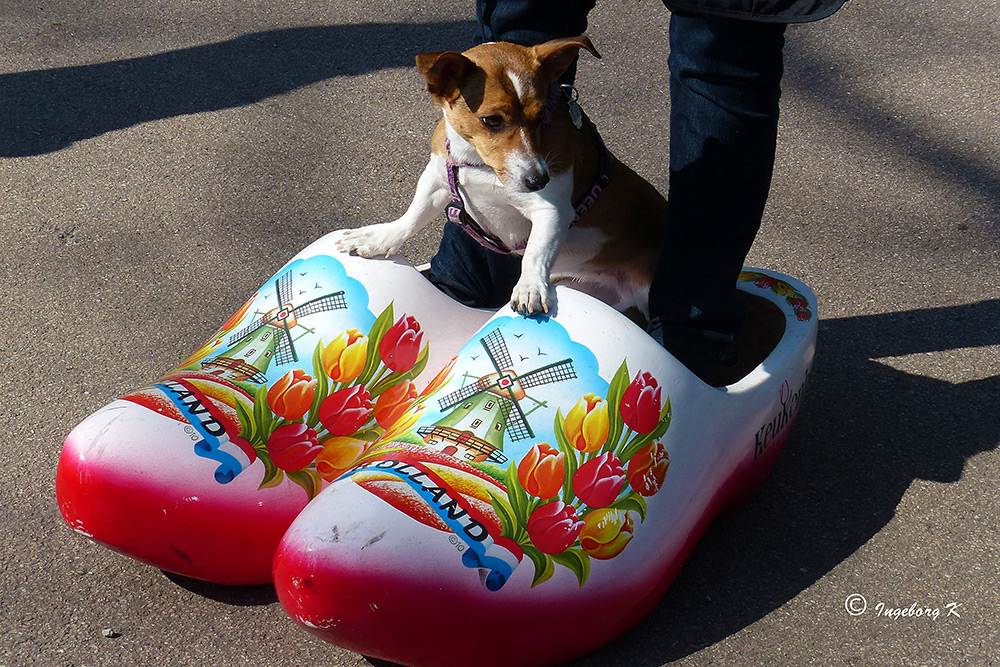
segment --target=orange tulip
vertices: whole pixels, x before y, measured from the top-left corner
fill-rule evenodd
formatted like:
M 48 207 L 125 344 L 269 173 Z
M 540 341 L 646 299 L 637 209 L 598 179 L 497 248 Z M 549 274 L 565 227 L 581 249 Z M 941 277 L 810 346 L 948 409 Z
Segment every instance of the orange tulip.
M 670 462 L 666 449 L 662 443 L 656 442 L 639 449 L 631 458 L 628 463 L 627 475 L 630 486 L 639 494 L 643 496 L 652 496 L 662 487 Z
M 324 443 L 323 450 L 315 459 L 316 468 L 321 477 L 328 481 L 333 481 L 346 471 L 362 456 L 368 443 L 362 440 L 348 437 L 336 437 L 328 440 Z
M 584 519 L 584 525 L 579 537 L 581 548 L 591 557 L 601 560 L 607 560 L 616 556 L 623 551 L 628 542 L 632 539 L 634 526 L 630 513 L 626 511 L 607 508 L 590 511 Z
M 455 356 L 450 361 L 444 368 L 440 370 L 424 389 L 420 392 L 420 396 L 426 396 L 436 391 L 449 379 L 451 371 L 455 365 L 459 357 Z
M 401 417 L 417 398 L 416 388 L 412 381 L 407 380 L 391 387 L 380 394 L 374 407 L 374 413 L 376 421 L 383 429 L 388 429 Z
M 351 382 L 359 376 L 364 368 L 367 357 L 368 338 L 355 329 L 349 329 L 341 334 L 324 348 L 322 355 L 322 365 L 333 382 Z
M 300 368 L 290 371 L 277 381 L 267 392 L 267 401 L 273 412 L 280 417 L 292 421 L 301 418 L 310 408 L 315 394 L 317 381 L 306 374 Z
M 417 405 L 416 407 L 407 411 L 398 419 L 394 423 L 391 427 L 386 430 L 382 437 L 381 442 L 390 442 L 398 436 L 412 429 L 418 422 L 425 408 L 425 405 Z
M 562 487 L 564 481 L 565 459 L 564 454 L 546 443 L 539 443 L 534 445 L 519 463 L 517 469 L 518 478 L 527 493 L 538 498 L 547 499 L 556 496 Z
M 571 408 L 564 421 L 564 430 L 569 442 L 576 450 L 586 453 L 592 452 L 603 446 L 608 438 L 609 426 L 608 408 L 606 402 L 593 394 L 588 394 L 583 397 Z

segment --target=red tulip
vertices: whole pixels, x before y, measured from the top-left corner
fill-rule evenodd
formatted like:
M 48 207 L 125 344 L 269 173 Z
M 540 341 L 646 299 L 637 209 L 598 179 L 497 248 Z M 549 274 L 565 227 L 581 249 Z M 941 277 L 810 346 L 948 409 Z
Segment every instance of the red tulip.
M 635 432 L 644 434 L 652 432 L 659 422 L 661 409 L 661 388 L 649 372 L 640 371 L 623 394 L 620 405 L 621 415 L 625 423 Z
M 323 400 L 318 411 L 318 415 L 321 422 L 331 435 L 338 436 L 354 435 L 372 416 L 373 412 L 371 396 L 367 388 L 362 385 L 355 385 L 335 392 Z
M 628 462 L 628 478 L 630 486 L 640 495 L 648 497 L 657 493 L 663 484 L 670 462 L 666 449 L 662 443 L 656 442 L 639 449 Z
M 530 516 L 526 526 L 529 538 L 534 546 L 544 553 L 552 555 L 561 553 L 573 545 L 584 526 L 584 522 L 579 520 L 573 507 L 565 504 L 561 501 L 553 501 L 537 508 Z
M 562 487 L 564 479 L 565 459 L 564 454 L 546 443 L 538 443 L 533 446 L 518 465 L 517 470 L 518 478 L 526 492 L 533 496 L 544 499 L 551 498 L 557 495 Z
M 754 282 L 755 285 L 761 288 L 771 288 L 778 284 L 779 280 L 771 276 L 765 275 L 761 275 L 756 278 Z
M 384 335 L 379 344 L 379 352 L 382 360 L 388 368 L 395 372 L 407 372 L 415 365 L 420 349 L 423 333 L 419 324 L 414 317 L 403 314 Z
M 592 508 L 600 508 L 609 506 L 613 503 L 624 486 L 626 481 L 626 476 L 619 459 L 609 451 L 581 465 L 574 475 L 573 480 L 573 491 L 582 501 Z
M 268 452 L 274 465 L 283 470 L 290 472 L 299 471 L 307 466 L 323 451 L 323 447 L 318 445 L 316 432 L 302 423 L 294 423 L 282 426 L 275 430 L 269 439 L 267 445 Z
M 317 381 L 300 369 L 295 369 L 286 374 L 276 382 L 267 392 L 267 400 L 273 412 L 279 416 L 290 421 L 299 419 L 307 412 L 311 406 L 315 393 Z

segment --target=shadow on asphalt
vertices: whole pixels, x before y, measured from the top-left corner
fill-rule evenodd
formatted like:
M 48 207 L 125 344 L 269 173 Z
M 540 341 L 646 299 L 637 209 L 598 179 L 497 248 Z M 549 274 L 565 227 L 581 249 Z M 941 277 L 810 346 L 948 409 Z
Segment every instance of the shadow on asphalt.
M 903 494 L 917 479 L 945 483 L 959 480 L 967 458 L 996 447 L 1000 437 L 995 407 L 1000 401 L 1000 376 L 955 384 L 895 370 L 877 359 L 963 348 L 1000 345 L 1000 299 L 965 305 L 822 321 L 816 363 L 799 420 L 773 473 L 741 512 L 715 522 L 702 539 L 662 601 L 633 631 L 573 664 L 579 667 L 615 664 L 658 665 L 683 657 L 739 632 L 795 597 L 865 544 L 891 520 Z M 433 24 L 369 24 L 286 29 L 248 35 L 225 42 L 101 64 L 0 75 L 0 157 L 44 154 L 107 132 L 158 119 L 246 105 L 330 78 L 412 65 L 412 53 L 471 44 L 474 22 L 448 22 Z M 907 138 L 909 157 L 937 167 L 972 191 L 985 192 L 996 172 L 961 154 L 948 151 L 896 120 L 889 131 L 874 99 L 833 110 L 873 136 Z M 228 604 L 247 606 L 276 603 L 273 587 L 231 588 L 166 574 L 171 581 L 195 594 Z M 802 54 L 786 81 L 820 76 L 824 99 L 838 100 L 836 76 Z M 844 598 L 829 601 L 831 608 L 840 608 Z
M 164 576 L 176 585 L 197 595 L 221 603 L 236 606 L 259 606 L 273 604 L 278 602 L 277 594 L 272 584 L 253 586 L 229 586 L 207 582 L 164 571 L 161 571 Z
M 414 53 L 471 44 L 476 24 L 468 20 L 427 24 L 390 23 L 291 28 L 247 35 L 228 41 L 106 63 L 0 75 L 0 157 L 16 157 L 54 152 L 79 141 L 148 121 L 247 105 L 333 77 L 355 75 L 386 68 L 412 66 Z
M 821 321 L 816 361 L 801 414 L 784 452 L 764 485 L 739 513 L 718 521 L 708 530 L 660 604 L 632 631 L 600 650 L 572 664 L 578 667 L 615 664 L 660 665 L 690 654 L 738 632 L 795 597 L 869 541 L 892 519 L 898 503 L 915 479 L 946 483 L 959 481 L 966 459 L 996 447 L 1000 437 L 996 408 L 1000 401 L 1000 375 L 956 384 L 898 371 L 875 359 L 1000 344 L 1000 299 L 973 304 Z M 842 598 L 830 600 L 828 609 L 839 609 L 852 591 L 844 590 Z

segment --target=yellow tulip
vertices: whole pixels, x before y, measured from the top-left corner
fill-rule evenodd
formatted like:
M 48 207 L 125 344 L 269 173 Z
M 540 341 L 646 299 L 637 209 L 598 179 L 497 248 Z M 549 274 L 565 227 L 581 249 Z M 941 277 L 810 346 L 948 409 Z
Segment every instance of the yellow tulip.
M 580 545 L 584 552 L 594 558 L 601 560 L 608 560 L 622 552 L 627 544 L 633 537 L 634 524 L 629 511 L 606 508 L 589 511 L 584 520 L 584 526 L 579 536 Z
M 609 427 L 608 407 L 605 401 L 593 394 L 587 394 L 576 403 L 566 416 L 564 422 L 564 430 L 570 444 L 578 451 L 588 453 L 595 451 L 604 445 L 608 437 Z
M 323 349 L 322 362 L 327 373 L 334 382 L 350 382 L 356 379 L 361 373 L 366 362 L 367 354 L 368 338 L 355 329 L 349 329 L 341 334 Z

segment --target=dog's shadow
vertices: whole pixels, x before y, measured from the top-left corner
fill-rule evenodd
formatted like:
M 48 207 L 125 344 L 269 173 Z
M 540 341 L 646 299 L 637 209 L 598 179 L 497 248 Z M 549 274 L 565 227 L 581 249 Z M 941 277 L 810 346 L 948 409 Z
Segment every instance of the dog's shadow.
M 468 20 L 423 24 L 388 23 L 289 28 L 246 35 L 228 41 L 104 63 L 0 75 L 0 157 L 15 157 L 55 152 L 78 141 L 153 120 L 243 106 L 336 76 L 349 76 L 387 68 L 413 65 L 413 54 L 450 45 L 471 45 L 476 23 Z
M 708 530 L 660 604 L 640 624 L 617 641 L 571 664 L 578 667 L 614 664 L 659 665 L 681 658 L 734 634 L 792 599 L 842 562 L 887 525 L 907 488 L 917 479 L 948 483 L 960 479 L 966 459 L 996 447 L 1000 437 L 996 408 L 1000 401 L 1000 375 L 956 384 L 895 370 L 878 359 L 970 347 L 1000 345 L 1000 299 L 968 305 L 821 321 L 816 361 L 800 416 L 777 465 L 760 490 L 739 513 L 718 521 Z

